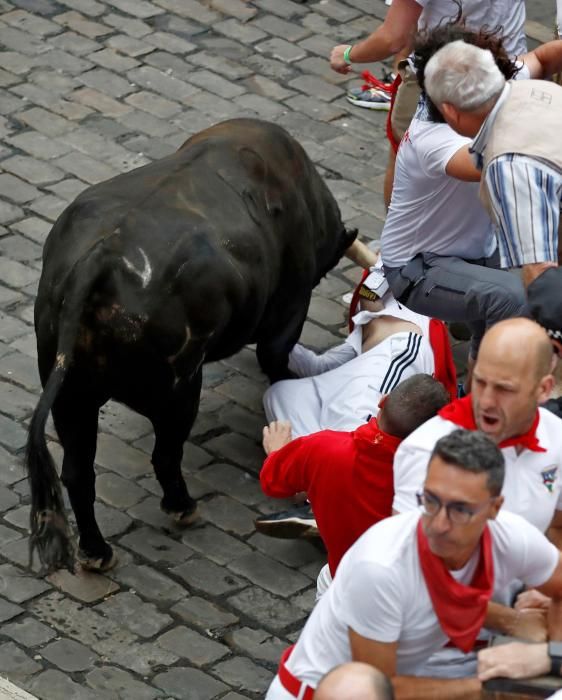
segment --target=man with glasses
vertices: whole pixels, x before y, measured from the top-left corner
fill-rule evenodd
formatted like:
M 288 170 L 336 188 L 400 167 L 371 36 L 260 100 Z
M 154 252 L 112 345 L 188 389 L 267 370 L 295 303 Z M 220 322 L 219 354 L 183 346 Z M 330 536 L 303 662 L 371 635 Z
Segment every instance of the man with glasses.
M 562 547 L 562 420 L 539 405 L 549 398 L 554 382 L 551 372 L 553 363 L 552 345 L 545 331 L 533 321 L 521 318 L 503 321 L 495 325 L 485 334 L 474 370 L 473 389 L 471 396 L 455 401 L 405 439 L 398 448 L 394 462 L 394 512 L 404 512 L 416 508 L 416 495 L 424 481 L 431 452 L 437 440 L 460 427 L 470 430 L 482 430 L 500 448 L 505 460 L 505 481 L 502 494 L 507 509 L 520 515 L 547 535 L 557 547 Z M 523 585 L 515 580 L 491 604 L 487 626 L 510 635 L 544 642 L 544 624 L 541 618 L 541 610 L 530 597 L 524 596 L 515 610 L 510 607 Z M 466 656 L 453 649 L 446 649 L 431 659 L 424 672 L 432 676 L 453 677 L 466 674 L 466 664 L 475 667 L 475 655 Z
M 552 598 L 549 614 L 549 631 L 552 639 L 562 639 L 562 559 L 559 550 L 521 516 L 501 511 L 504 462 L 501 451 L 480 431 L 456 430 L 438 441 L 431 455 L 427 476 L 419 495 L 420 509 L 384 520 L 370 528 L 343 557 L 333 583 L 312 612 L 295 646 L 284 654 L 279 671 L 266 696 L 267 700 L 311 697 L 321 677 L 334 666 L 352 660 L 371 664 L 391 678 L 397 699 L 480 698 L 481 681 L 475 676 L 451 680 L 418 677 L 418 672 L 432 654 L 450 643 L 465 652 L 472 650 L 486 619 L 489 599 L 517 578 Z

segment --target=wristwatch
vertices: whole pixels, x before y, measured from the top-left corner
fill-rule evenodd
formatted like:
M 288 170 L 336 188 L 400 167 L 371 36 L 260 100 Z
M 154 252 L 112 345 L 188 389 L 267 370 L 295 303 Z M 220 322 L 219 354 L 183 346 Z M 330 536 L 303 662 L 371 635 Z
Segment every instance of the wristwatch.
M 562 675 L 562 641 L 548 641 L 548 654 L 551 663 L 550 674 L 551 675 L 559 677 Z

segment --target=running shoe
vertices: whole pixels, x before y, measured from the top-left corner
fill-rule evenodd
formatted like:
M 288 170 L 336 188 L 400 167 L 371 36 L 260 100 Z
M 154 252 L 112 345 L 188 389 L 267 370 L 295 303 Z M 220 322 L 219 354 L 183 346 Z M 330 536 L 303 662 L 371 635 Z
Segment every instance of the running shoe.
M 354 105 L 370 109 L 386 111 L 390 109 L 393 88 L 392 82 L 386 82 L 377 78 L 368 71 L 363 71 L 362 76 L 365 82 L 361 87 L 351 88 L 346 95 L 347 100 Z M 388 81 L 389 76 L 385 74 L 385 79 Z
M 269 515 L 259 516 L 255 521 L 256 530 L 261 533 L 273 537 L 286 539 L 299 538 L 314 538 L 319 537 L 319 533 L 314 515 L 310 503 L 296 506 L 284 511 L 274 513 Z

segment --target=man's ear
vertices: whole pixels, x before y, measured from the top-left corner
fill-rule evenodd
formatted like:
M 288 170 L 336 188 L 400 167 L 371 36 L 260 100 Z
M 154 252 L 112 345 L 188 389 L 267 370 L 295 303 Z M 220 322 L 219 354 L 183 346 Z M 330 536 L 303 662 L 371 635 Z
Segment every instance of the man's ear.
M 539 404 L 543 404 L 550 398 L 556 382 L 555 377 L 551 374 L 543 376 L 539 383 L 537 400 Z
M 459 120 L 459 111 L 455 106 L 447 102 L 445 102 L 438 106 L 445 120 L 452 128 L 456 130 L 456 126 Z
M 504 502 L 504 497 L 500 495 L 500 496 L 496 497 L 492 505 L 492 508 L 488 519 L 495 520 Z

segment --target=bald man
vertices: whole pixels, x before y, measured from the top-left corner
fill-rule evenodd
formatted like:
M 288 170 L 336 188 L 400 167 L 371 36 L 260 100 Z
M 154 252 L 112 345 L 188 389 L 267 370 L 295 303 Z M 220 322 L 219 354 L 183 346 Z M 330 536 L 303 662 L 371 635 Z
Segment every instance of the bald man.
M 357 662 L 350 662 L 336 667 L 326 674 L 319 683 L 314 696 L 314 700 L 394 700 L 393 688 L 387 676 L 369 664 Z
M 553 349 L 547 333 L 535 322 L 525 318 L 515 318 L 496 323 L 483 337 L 474 371 L 471 395 L 451 403 L 404 440 L 397 450 L 394 461 L 394 512 L 405 512 L 417 507 L 416 493 L 422 488 L 431 451 L 439 439 L 459 427 L 471 430 L 481 430 L 499 446 L 504 456 L 506 468 L 504 487 L 505 509 L 520 515 L 547 535 L 557 547 L 562 548 L 562 420 L 539 405 L 548 400 L 554 384 L 553 369 Z M 491 606 L 488 627 L 540 642 L 543 632 L 538 609 L 525 609 L 522 613 L 503 606 L 512 604 L 518 587 L 514 584 L 497 606 Z M 438 663 L 438 669 L 430 664 L 427 675 L 449 677 L 466 675 L 466 659 L 451 650 L 449 663 Z M 470 658 L 475 672 L 476 656 Z

